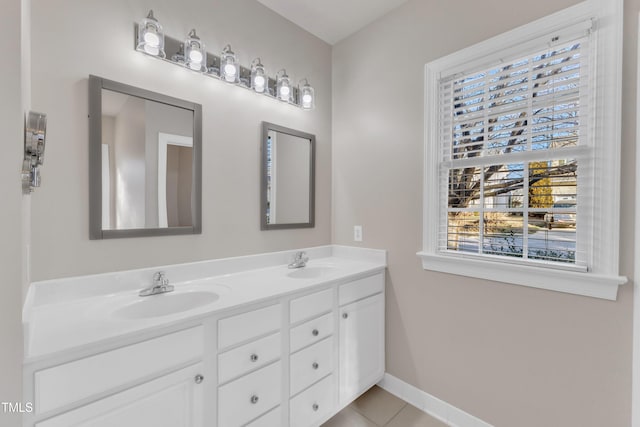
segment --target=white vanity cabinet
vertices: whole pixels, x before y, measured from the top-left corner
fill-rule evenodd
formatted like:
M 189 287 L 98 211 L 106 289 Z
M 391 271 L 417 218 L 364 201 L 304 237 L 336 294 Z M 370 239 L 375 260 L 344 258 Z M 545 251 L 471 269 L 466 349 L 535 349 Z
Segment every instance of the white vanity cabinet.
M 328 286 L 299 296 L 293 295 L 274 304 L 222 318 L 218 322 L 218 352 L 217 427 L 282 427 L 317 427 L 381 379 L 384 373 L 384 272 L 372 275 Z
M 160 377 L 151 381 L 78 408 L 35 424 L 36 427 L 138 427 L 142 426 L 165 427 L 204 427 L 203 418 L 203 389 L 201 385 L 203 364 L 198 364 Z
M 58 427 L 81 426 L 104 427 L 119 426 L 198 427 L 203 426 L 203 383 L 207 374 L 203 362 L 204 352 L 203 326 L 198 326 L 97 354 L 27 373 L 33 380 L 33 397 L 35 413 L 25 417 L 25 425 L 39 427 Z
M 339 329 L 340 341 L 339 345 L 340 361 L 340 403 L 343 407 L 381 379 L 384 374 L 385 366 L 384 348 L 385 344 L 384 301 L 384 277 L 382 273 L 342 285 L 339 290 L 339 300 L 340 304 L 339 317 L 340 325 Z
M 140 341 L 131 335 L 89 351 L 86 347 L 30 362 L 25 365 L 25 401 L 34 402 L 35 412 L 24 416 L 23 427 L 318 427 L 382 378 L 384 371 L 384 271 L 378 268 L 361 274 L 340 278 L 299 289 L 293 288 L 252 303 L 237 304 L 155 330 L 139 331 Z

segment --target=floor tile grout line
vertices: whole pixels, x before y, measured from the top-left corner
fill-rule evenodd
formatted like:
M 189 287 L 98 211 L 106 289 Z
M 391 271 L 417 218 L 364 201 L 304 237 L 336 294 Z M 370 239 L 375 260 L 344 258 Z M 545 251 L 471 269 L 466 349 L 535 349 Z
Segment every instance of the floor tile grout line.
M 354 405 L 350 405 L 345 408 L 345 409 L 349 408 L 357 414 L 361 416 L 371 423 L 372 424 L 377 427 L 385 427 L 372 420 L 363 413 L 357 410 L 355 406 Z M 391 418 L 393 419 L 395 416 L 395 415 Z
M 406 403 L 405 403 L 403 407 L 395 414 L 392 417 L 384 426 L 380 426 L 382 427 L 389 426 L 394 419 L 399 416 L 399 414 L 410 404 Z
M 373 388 L 379 388 L 382 392 L 390 395 L 402 402 L 402 405 L 396 412 L 392 413 L 391 418 L 387 422 L 382 425 L 379 424 L 367 416 L 365 412 L 358 409 L 357 405 L 354 405 L 355 401 L 348 405 L 351 409 L 369 421 L 374 425 L 378 427 L 383 427 L 389 424 L 389 422 L 395 418 L 409 403 L 397 397 L 383 389 L 378 387 L 379 386 L 374 385 L 371 389 L 367 390 L 364 394 L 370 393 Z
M 405 403 L 400 407 L 398 411 L 394 413 L 388 421 L 383 426 L 379 426 L 382 427 L 387 426 L 407 405 L 408 404 L 407 402 L 403 402 Z
M 380 425 L 379 424 L 372 420 L 368 417 L 362 412 L 355 408 L 357 407 L 353 406 L 350 408 L 355 412 L 360 415 L 368 421 L 378 427 L 385 427 Z

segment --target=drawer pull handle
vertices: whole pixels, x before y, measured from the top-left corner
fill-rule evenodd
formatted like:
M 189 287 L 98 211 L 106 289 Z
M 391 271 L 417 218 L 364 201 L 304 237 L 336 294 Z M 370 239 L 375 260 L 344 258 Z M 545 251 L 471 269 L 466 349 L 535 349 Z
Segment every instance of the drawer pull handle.
M 318 411 L 319 407 L 320 406 L 316 403 L 315 402 L 312 406 L 313 411 Z
M 348 312 L 347 314 L 346 312 L 342 314 L 343 319 L 347 319 L 348 317 Z
M 201 384 L 203 382 L 204 378 L 204 376 L 200 374 L 197 374 L 194 379 L 196 384 Z
M 253 404 L 255 404 L 259 401 L 259 397 L 256 395 L 252 395 L 254 396 L 251 396 L 250 402 Z
M 250 357 L 251 362 L 254 362 L 258 361 L 258 355 L 256 354 L 251 354 Z
M 319 364 L 316 362 L 315 361 L 312 365 L 312 367 L 315 371 L 316 370 L 319 368 Z
M 318 336 L 319 334 L 319 333 L 318 329 L 313 329 L 312 334 L 314 336 Z

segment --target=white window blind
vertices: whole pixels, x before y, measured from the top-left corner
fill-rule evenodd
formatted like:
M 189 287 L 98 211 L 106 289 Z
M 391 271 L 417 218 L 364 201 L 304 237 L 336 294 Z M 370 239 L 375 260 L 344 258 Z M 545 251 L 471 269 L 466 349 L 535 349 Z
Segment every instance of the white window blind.
M 470 256 L 495 258 L 517 263 L 540 264 L 561 268 L 588 270 L 590 262 L 590 255 L 593 201 L 592 77 L 590 31 L 582 24 L 580 32 L 568 37 L 548 37 L 545 48 L 530 49 L 512 58 L 452 75 L 442 75 L 439 81 L 440 189 L 440 213 L 437 248 L 440 252 Z

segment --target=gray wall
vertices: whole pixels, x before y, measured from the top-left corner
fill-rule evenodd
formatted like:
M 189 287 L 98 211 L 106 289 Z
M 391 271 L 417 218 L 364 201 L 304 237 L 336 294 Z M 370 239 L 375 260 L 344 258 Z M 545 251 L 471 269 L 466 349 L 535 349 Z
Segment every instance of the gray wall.
M 145 100 L 133 97 L 127 97 L 127 100 L 115 118 L 114 135 L 114 160 L 116 172 L 116 219 L 114 228 L 120 229 L 145 228 L 146 161 L 145 156 Z
M 459 0 L 455 2 L 412 0 L 334 47 L 333 54 L 333 171 L 334 243 L 352 245 L 353 224 L 364 225 L 362 246 L 389 249 L 387 293 L 387 372 L 496 426 L 537 427 L 541 426 L 626 427 L 630 426 L 632 318 L 632 286 L 622 286 L 617 302 L 613 302 L 426 271 L 415 254 L 422 246 L 422 200 L 424 69 L 425 63 L 573 4 L 576 0 L 543 0 L 525 3 L 508 0 Z M 633 166 L 635 131 L 635 76 L 638 0 L 626 1 L 624 90 L 621 273 L 631 277 L 633 249 Z
M 4 1 L 0 18 L 0 49 L 4 54 L 0 87 L 0 128 L 2 132 L 0 163 L 0 193 L 2 200 L 0 211 L 0 277 L 0 402 L 20 402 L 22 391 L 22 335 L 21 322 L 22 282 L 27 278 L 23 276 L 24 247 L 22 214 L 28 211 L 28 201 L 21 196 L 20 170 L 22 162 L 23 139 L 23 109 L 28 107 L 27 99 L 28 81 L 25 76 L 28 71 L 28 57 L 22 58 L 22 49 L 28 47 L 28 38 L 22 39 L 22 8 L 28 8 L 28 2 L 17 0 Z M 0 426 L 19 426 L 19 416 L 5 413 L 0 409 Z
M 33 201 L 32 228 L 32 280 L 36 280 L 200 260 L 326 244 L 331 241 L 331 50 L 329 46 L 253 0 L 128 1 L 66 0 L 58 1 L 34 0 L 32 8 L 33 108 L 49 113 L 50 128 L 45 180 L 47 184 Z M 88 74 L 96 75 L 202 104 L 203 110 L 203 235 L 90 241 L 88 229 Z M 316 110 L 308 112 L 143 55 L 133 49 L 133 23 L 145 16 L 151 7 L 169 35 L 180 39 L 194 27 L 211 52 L 218 52 L 229 42 L 245 66 L 259 55 L 271 75 L 284 66 L 295 81 L 307 77 L 316 89 Z M 259 185 L 260 181 L 260 137 L 263 120 L 317 135 L 317 219 L 315 229 L 260 231 Z

